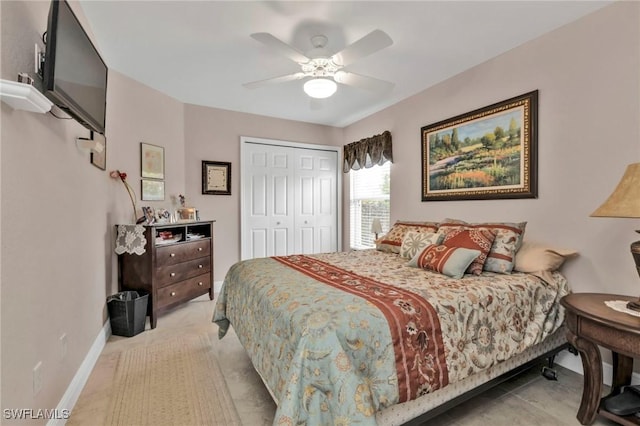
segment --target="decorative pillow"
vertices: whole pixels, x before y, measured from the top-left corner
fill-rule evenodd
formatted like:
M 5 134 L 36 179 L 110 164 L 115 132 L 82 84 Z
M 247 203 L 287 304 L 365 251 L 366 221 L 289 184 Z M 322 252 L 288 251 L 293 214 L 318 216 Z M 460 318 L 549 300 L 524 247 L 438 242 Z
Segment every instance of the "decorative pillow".
M 442 244 L 451 247 L 461 247 L 480 251 L 480 255 L 470 264 L 465 273 L 479 275 L 483 272 L 483 267 L 496 236 L 496 232 L 490 229 L 481 228 L 475 229 L 458 229 L 449 231 L 443 240 Z
M 463 276 L 465 271 L 474 259 L 480 255 L 480 251 L 459 247 L 449 247 L 445 245 L 437 245 L 429 245 L 408 262 L 408 266 L 417 267 L 431 271 L 438 272 L 453 278 L 459 279 Z
M 540 243 L 528 241 L 524 241 L 522 245 L 516 254 L 514 270 L 521 272 L 532 273 L 542 271 L 554 271 L 559 269 L 566 259 L 577 255 L 578 251 L 567 249 L 554 248 Z
M 423 232 L 438 232 L 438 222 L 419 222 L 397 221 L 386 234 L 376 240 L 376 247 L 379 251 L 395 253 L 400 253 L 400 251 L 404 237 L 408 231 Z
M 521 246 L 527 222 L 514 223 L 506 222 L 484 223 L 465 223 L 467 222 L 451 219 L 446 219 L 440 225 L 439 232 L 447 233 L 457 229 L 473 229 L 484 228 L 494 231 L 496 235 L 486 260 L 483 266 L 483 270 L 492 272 L 508 274 L 513 270 L 515 259 L 515 254 Z
M 424 232 L 408 231 L 403 239 L 400 251 L 400 256 L 411 259 L 419 252 L 427 246 L 433 244 L 440 244 L 444 238 L 444 234 L 432 232 Z

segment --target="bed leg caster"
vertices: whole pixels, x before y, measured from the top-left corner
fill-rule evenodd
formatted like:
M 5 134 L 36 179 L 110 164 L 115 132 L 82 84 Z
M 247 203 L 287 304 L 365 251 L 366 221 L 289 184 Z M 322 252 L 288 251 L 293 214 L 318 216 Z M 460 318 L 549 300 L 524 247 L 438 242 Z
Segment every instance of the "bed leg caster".
M 556 371 L 549 367 L 544 366 L 542 369 L 542 373 L 541 371 L 542 376 L 546 378 L 548 380 L 552 380 L 557 381 L 557 375 Z

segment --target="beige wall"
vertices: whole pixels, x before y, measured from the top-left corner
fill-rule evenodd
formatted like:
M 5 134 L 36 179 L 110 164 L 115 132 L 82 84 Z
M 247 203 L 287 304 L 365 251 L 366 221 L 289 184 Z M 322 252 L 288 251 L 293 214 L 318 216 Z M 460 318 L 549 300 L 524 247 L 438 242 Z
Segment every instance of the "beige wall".
M 190 202 L 199 209 L 202 218 L 216 220 L 215 229 L 215 281 L 222 281 L 229 267 L 240 259 L 240 136 L 247 136 L 324 145 L 342 145 L 342 130 L 332 127 L 279 119 L 191 105 L 185 105 L 186 179 L 187 196 Z M 227 161 L 232 163 L 232 181 L 231 196 L 201 194 L 201 160 L 214 161 Z
M 637 293 L 638 282 L 627 247 L 638 221 L 587 217 L 611 191 L 627 163 L 640 161 L 640 48 L 640 3 L 618 3 L 487 62 L 344 129 L 301 123 L 182 104 L 110 69 L 107 114 L 107 171 L 116 168 L 126 171 L 140 198 L 139 143 L 143 141 L 166 148 L 166 202 L 146 203 L 155 207 L 171 207 L 171 195 L 186 194 L 189 202 L 201 210 L 202 218 L 216 219 L 216 281 L 222 280 L 227 268 L 239 258 L 239 140 L 241 135 L 330 145 L 350 142 L 389 129 L 393 134 L 395 163 L 392 167 L 392 219 L 440 219 L 449 216 L 470 220 L 528 220 L 528 237 L 578 249 L 583 255 L 565 269 L 574 290 Z M 114 224 L 130 218 L 129 200 L 122 185 L 109 179 L 106 173 L 89 164 L 88 155 L 77 151 L 74 140 L 89 133 L 74 121 L 14 110 L 3 103 L 0 107 L 1 305 L 2 408 L 55 408 L 106 319 L 104 297 L 116 291 L 115 258 L 112 253 Z M 531 200 L 420 202 L 420 127 L 534 89 L 540 90 L 539 123 L 539 198 Z M 2 47 L 1 78 L 14 80 L 18 71 L 31 70 L 33 45 L 45 29 L 49 2 L 1 1 Z M 232 161 L 232 196 L 201 195 L 201 160 Z M 32 369 L 39 360 L 43 363 L 44 391 L 32 396 Z M 69 340 L 69 355 L 61 360 L 59 337 L 65 332 Z M 344 235 L 348 235 L 348 220 L 343 221 Z M 343 192 L 348 198 L 348 177 Z
M 578 259 L 567 264 L 564 270 L 574 290 L 634 294 L 640 294 L 640 285 L 628 245 L 639 237 L 633 231 L 639 228 L 639 220 L 625 219 L 590 218 L 589 214 L 603 202 L 618 182 L 627 164 L 640 161 L 640 2 L 619 2 L 464 72 L 421 93 L 345 128 L 345 141 L 352 141 L 389 129 L 393 136 L 395 162 L 391 168 L 391 219 L 441 220 L 450 217 L 471 221 L 528 221 L 525 237 L 576 249 L 582 254 Z M 539 90 L 539 166 L 539 199 L 468 201 L 441 201 L 421 202 L 421 154 L 420 127 L 537 89 Z M 343 220 L 344 236 L 348 239 L 348 220 Z M 348 194 L 348 177 L 343 183 Z
M 122 183 L 109 178 L 108 171 L 117 168 L 128 173 L 130 183 L 140 197 L 140 142 L 144 141 L 165 147 L 167 193 L 178 193 L 184 191 L 184 159 L 183 104 L 110 69 L 108 84 L 107 115 L 107 172 L 90 165 L 89 155 L 76 149 L 75 137 L 88 137 L 89 131 L 72 120 L 59 120 L 48 114 L 38 114 L 14 110 L 3 102 L 0 107 L 1 131 L 1 203 L 12 208 L 2 210 L 1 223 L 2 296 L 1 300 L 2 408 L 56 408 L 106 320 L 105 298 L 117 291 L 116 261 L 113 252 L 113 226 L 117 223 L 130 223 L 132 214 L 129 198 Z M 2 30 L 2 78 L 15 80 L 18 72 L 33 70 L 33 45 L 45 31 L 49 2 L 1 2 Z M 43 390 L 34 397 L 32 387 L 32 368 L 42 361 Z M 69 353 L 63 359 L 59 336 L 66 333 Z M 72 6 L 82 21 L 84 16 L 72 1 Z

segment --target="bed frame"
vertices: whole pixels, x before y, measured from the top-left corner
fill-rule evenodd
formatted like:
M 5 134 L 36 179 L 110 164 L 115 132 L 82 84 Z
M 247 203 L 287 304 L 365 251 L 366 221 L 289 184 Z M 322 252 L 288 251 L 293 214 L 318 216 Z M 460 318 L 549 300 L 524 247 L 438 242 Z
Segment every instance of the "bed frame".
M 579 355 L 577 351 L 572 345 L 567 342 L 555 349 L 549 351 L 521 365 L 470 390 L 442 404 L 419 416 L 403 424 L 403 426 L 418 426 L 422 425 L 429 420 L 442 414 L 476 396 L 490 389 L 519 375 L 540 364 L 542 360 L 548 359 L 548 367 L 543 367 L 542 375 L 549 380 L 555 380 L 554 361 L 557 354 L 566 349 L 575 355 Z

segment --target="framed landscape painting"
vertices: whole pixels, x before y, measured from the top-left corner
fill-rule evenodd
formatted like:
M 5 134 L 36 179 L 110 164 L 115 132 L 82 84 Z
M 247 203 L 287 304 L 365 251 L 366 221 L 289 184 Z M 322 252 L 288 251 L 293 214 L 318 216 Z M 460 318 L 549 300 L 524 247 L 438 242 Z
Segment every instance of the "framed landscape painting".
M 426 126 L 421 128 L 422 158 L 422 201 L 533 198 L 537 198 L 537 110 L 538 90 Z

